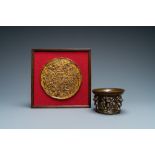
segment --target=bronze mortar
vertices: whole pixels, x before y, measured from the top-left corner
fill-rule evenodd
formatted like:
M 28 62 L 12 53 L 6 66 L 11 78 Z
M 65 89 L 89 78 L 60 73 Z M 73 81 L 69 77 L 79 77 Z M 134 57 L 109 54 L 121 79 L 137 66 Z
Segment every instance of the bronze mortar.
M 95 111 L 99 113 L 113 115 L 111 114 L 116 114 L 120 113 L 123 99 L 122 98 L 122 94 L 123 94 L 125 90 L 120 88 L 99 88 L 97 89 L 93 89 L 92 92 L 94 93 L 94 97 Z

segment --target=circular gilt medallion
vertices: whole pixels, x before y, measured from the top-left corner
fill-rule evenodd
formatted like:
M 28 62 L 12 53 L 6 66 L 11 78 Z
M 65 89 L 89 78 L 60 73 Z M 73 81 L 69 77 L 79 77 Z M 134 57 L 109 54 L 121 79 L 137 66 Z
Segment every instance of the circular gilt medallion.
M 46 94 L 53 98 L 62 100 L 65 99 L 71 98 L 73 96 L 77 93 L 80 87 L 82 80 L 82 76 L 79 67 L 71 60 L 67 58 L 64 58 L 60 57 L 62 58 L 55 58 L 49 61 L 44 67 L 41 72 L 41 85 Z

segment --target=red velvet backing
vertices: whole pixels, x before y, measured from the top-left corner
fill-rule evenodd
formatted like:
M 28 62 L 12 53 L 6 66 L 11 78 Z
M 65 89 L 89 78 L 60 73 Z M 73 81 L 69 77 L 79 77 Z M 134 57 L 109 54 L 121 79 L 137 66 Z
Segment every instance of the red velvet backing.
M 66 51 L 48 52 L 41 51 L 37 52 L 34 52 L 34 59 L 33 63 L 34 67 L 34 81 L 33 85 L 34 89 L 34 95 L 33 106 L 36 107 L 77 107 L 89 107 L 89 90 L 88 92 L 89 86 L 89 74 L 88 63 L 89 59 L 88 52 L 79 51 L 73 52 Z M 44 65 L 48 63 L 48 61 L 54 58 L 60 58 L 58 57 L 63 57 L 68 58 L 74 61 L 79 67 L 81 71 L 82 77 L 82 83 L 80 88 L 76 95 L 68 99 L 64 100 L 60 100 L 54 99 L 47 95 L 42 88 L 40 82 L 40 78 L 41 70 L 44 66 Z

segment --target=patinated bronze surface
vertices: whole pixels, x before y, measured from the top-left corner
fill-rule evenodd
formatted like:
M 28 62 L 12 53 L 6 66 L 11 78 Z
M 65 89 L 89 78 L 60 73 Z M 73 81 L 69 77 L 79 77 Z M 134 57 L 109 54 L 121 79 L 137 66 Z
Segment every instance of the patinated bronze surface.
M 51 60 L 46 64 L 42 70 L 41 75 L 41 85 L 46 94 L 53 98 L 61 100 L 70 98 L 75 95 L 78 91 L 81 85 L 82 80 L 82 76 L 80 70 L 80 68 L 71 60 L 67 58 L 62 58 L 62 57 L 60 58 L 55 58 Z
M 94 99 L 95 108 L 96 112 L 106 114 L 115 114 L 120 113 L 121 108 L 122 104 L 122 102 L 123 100 L 121 95 L 124 93 L 124 89 L 114 88 L 101 88 L 97 89 L 94 89 L 93 92 L 95 94 Z

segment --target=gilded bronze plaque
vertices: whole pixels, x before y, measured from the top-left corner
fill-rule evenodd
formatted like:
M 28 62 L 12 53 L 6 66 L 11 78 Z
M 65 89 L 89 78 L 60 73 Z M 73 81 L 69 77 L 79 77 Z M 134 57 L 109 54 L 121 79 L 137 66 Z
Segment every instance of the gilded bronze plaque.
M 81 85 L 82 80 L 82 76 L 80 70 L 80 68 L 71 60 L 67 58 L 62 58 L 55 58 L 49 61 L 44 67 L 41 72 L 41 85 L 46 94 L 53 98 L 61 100 L 70 98 L 75 95 L 78 91 Z

